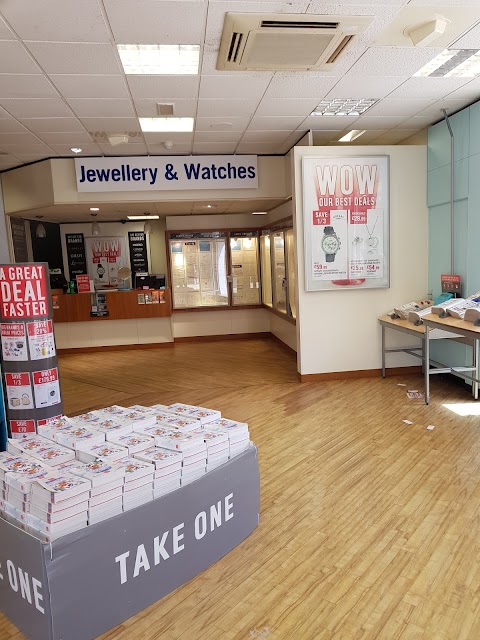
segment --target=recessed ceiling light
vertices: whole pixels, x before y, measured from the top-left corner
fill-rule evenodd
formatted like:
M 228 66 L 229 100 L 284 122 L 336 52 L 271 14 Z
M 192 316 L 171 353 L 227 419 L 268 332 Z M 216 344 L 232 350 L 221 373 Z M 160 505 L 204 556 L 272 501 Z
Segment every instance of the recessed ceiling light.
M 179 75 L 193 75 L 198 73 L 200 45 L 117 45 L 117 47 L 124 70 L 126 74 L 147 75 L 168 75 L 172 74 Z
M 476 77 L 480 72 L 480 50 L 474 49 L 445 49 L 416 73 L 415 72 L 414 77 Z
M 330 100 L 323 100 L 314 110 L 311 114 L 313 116 L 358 116 L 362 114 L 378 102 L 378 99 L 332 99 Z
M 130 215 L 126 217 L 129 219 L 127 220 L 155 220 L 159 219 L 160 216 L 156 215 Z
M 90 211 L 94 212 L 98 212 L 99 210 L 99 208 L 97 207 L 92 207 L 91 206 Z
M 366 130 L 351 130 L 345 135 L 339 139 L 339 142 L 351 142 L 359 137 L 364 134 Z
M 82 152 L 82 149 L 80 148 L 75 148 L 75 147 L 70 149 L 73 153 L 77 154 Z
M 265 215 L 268 213 L 266 212 L 252 212 L 252 215 Z
M 189 132 L 193 131 L 194 123 L 194 118 L 190 117 L 184 117 L 180 118 L 174 117 L 147 117 L 139 119 L 142 132 Z

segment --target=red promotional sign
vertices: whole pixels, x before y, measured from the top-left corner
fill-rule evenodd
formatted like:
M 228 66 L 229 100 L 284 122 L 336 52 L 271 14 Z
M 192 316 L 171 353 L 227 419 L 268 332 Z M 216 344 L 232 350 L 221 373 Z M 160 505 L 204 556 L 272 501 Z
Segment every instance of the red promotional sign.
M 44 321 L 40 321 L 29 323 L 27 325 L 27 330 L 30 337 L 47 335 L 53 332 L 53 326 L 51 320 Z
M 89 293 L 90 291 L 90 280 L 89 275 L 77 275 L 76 277 L 78 294 L 79 293 Z
M 62 415 L 57 415 L 50 418 L 45 419 L 37 420 L 37 427 L 46 425 L 47 424 L 62 417 Z
M 0 267 L 0 294 L 1 314 L 4 319 L 22 319 L 42 317 L 48 315 L 47 286 L 45 268 L 43 264 L 34 265 L 12 265 Z
M 56 368 L 51 369 L 46 370 L 33 372 L 34 384 L 37 385 L 46 384 L 52 382 L 58 381 L 58 372 Z
M 8 338 L 23 338 L 25 335 L 24 323 L 9 323 L 7 324 L 1 324 L 0 326 L 1 336 Z
M 327 226 L 331 224 L 330 219 L 330 211 L 328 210 L 316 210 L 314 211 L 313 212 L 313 225 L 323 225 Z
M 29 433 L 35 433 L 35 420 L 10 420 L 9 422 L 12 435 L 13 438 L 20 438 Z
M 23 372 L 21 373 L 6 373 L 5 375 L 6 385 L 9 387 L 17 387 L 30 385 L 30 377 L 28 372 Z

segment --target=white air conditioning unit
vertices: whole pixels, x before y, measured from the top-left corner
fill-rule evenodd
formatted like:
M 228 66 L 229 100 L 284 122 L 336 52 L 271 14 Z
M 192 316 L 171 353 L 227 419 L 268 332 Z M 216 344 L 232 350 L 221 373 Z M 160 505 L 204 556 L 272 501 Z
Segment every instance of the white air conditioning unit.
M 374 17 L 356 16 L 334 16 L 299 14 L 245 14 L 226 12 L 221 44 L 217 61 L 217 69 L 233 71 L 256 70 L 330 70 L 347 49 L 372 21 Z

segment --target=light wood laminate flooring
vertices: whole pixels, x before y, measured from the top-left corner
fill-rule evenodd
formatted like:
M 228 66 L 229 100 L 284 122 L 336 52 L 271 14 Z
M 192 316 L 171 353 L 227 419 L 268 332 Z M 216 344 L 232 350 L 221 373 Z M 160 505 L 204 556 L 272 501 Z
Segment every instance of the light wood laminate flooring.
M 122 405 L 185 402 L 220 409 L 225 416 L 248 422 L 254 442 L 258 445 L 261 479 L 261 520 L 258 529 L 229 555 L 172 594 L 102 636 L 102 640 L 317 640 L 479 640 L 480 630 L 480 417 L 459 416 L 443 406 L 443 402 L 478 407 L 464 388 L 434 378 L 430 407 L 406 397 L 407 389 L 423 389 L 420 376 L 305 383 L 297 383 L 295 357 L 271 340 L 249 340 L 177 345 L 174 349 L 126 351 L 66 356 L 60 359 L 66 413 L 73 414 L 115 403 Z M 0 615 L 0 640 L 21 640 L 25 637 Z

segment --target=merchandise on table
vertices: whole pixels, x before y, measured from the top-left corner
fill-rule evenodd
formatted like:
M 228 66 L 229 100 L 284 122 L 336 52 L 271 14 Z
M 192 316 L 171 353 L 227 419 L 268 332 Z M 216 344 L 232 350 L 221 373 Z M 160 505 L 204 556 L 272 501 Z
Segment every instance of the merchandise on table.
M 39 426 L 39 433 L 8 441 L 8 451 L 0 454 L 0 516 L 42 540 L 47 542 L 144 504 L 178 489 L 200 478 L 250 446 L 248 425 L 222 418 L 220 412 L 180 403 L 168 406 L 159 404 L 150 407 L 136 405 L 127 408 L 116 405 L 70 418 L 63 416 L 47 420 Z

